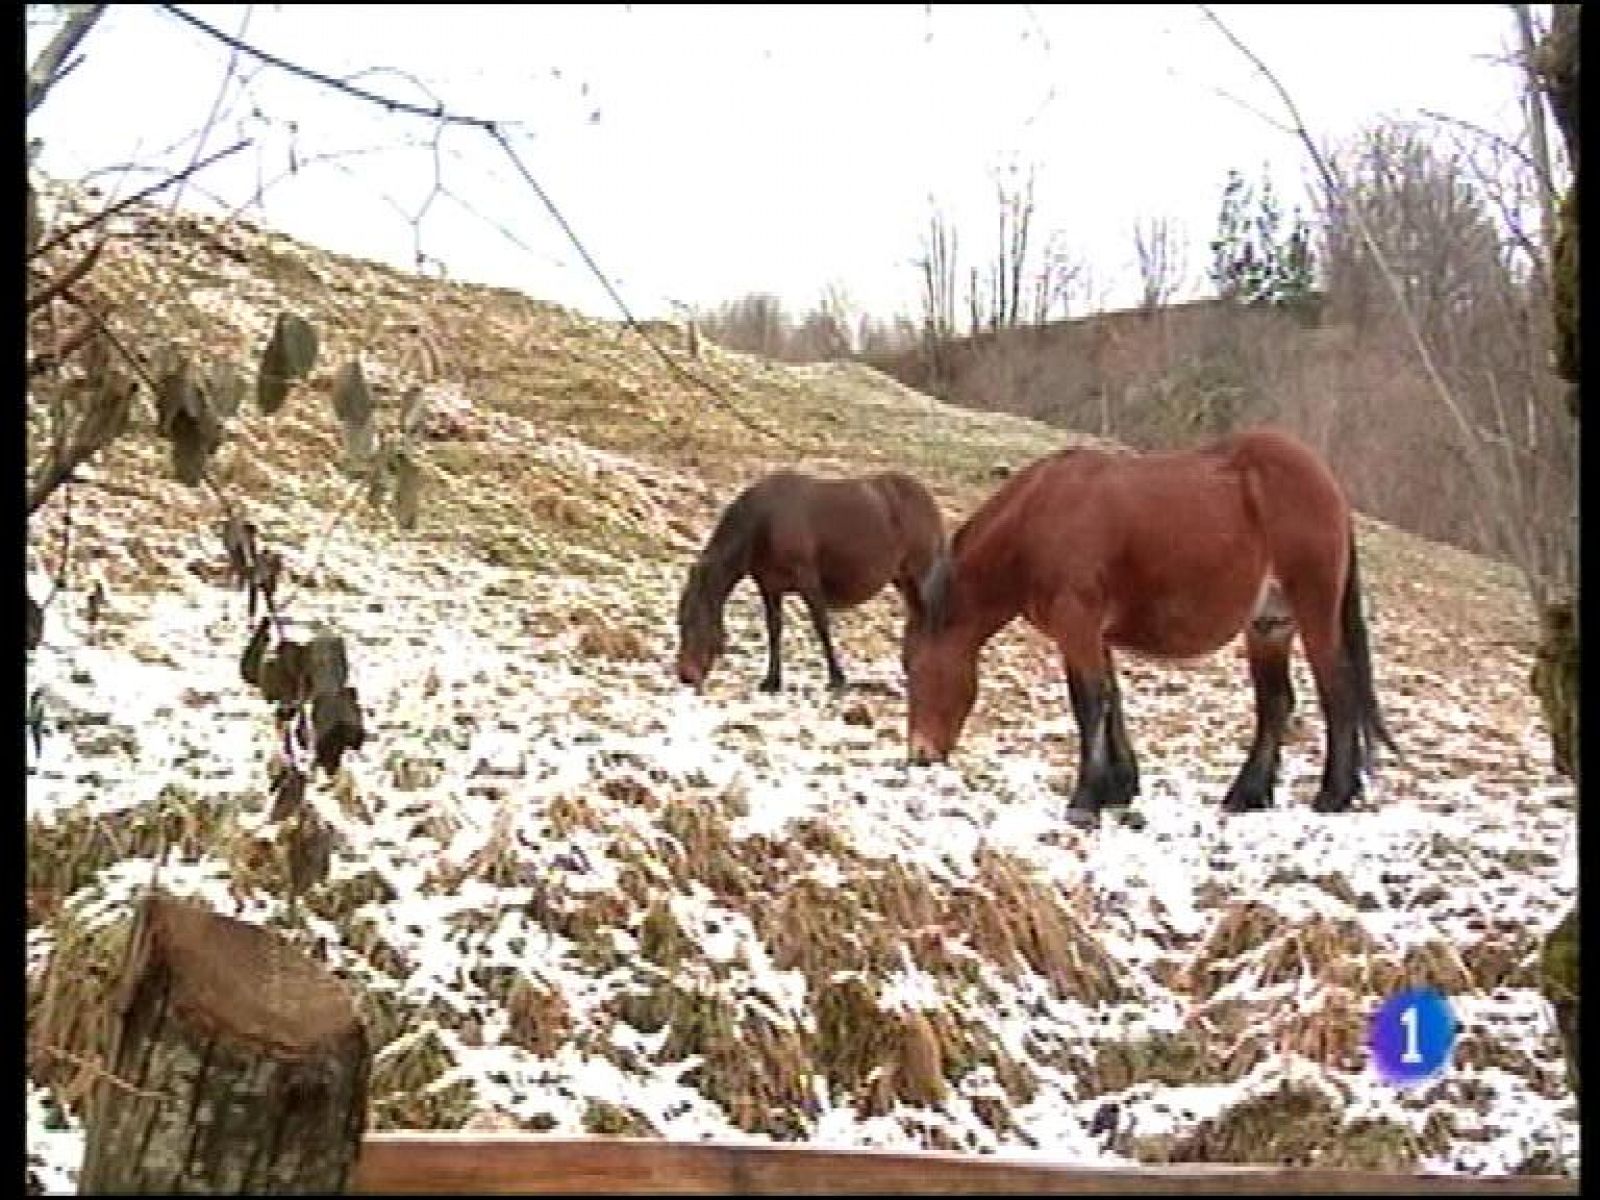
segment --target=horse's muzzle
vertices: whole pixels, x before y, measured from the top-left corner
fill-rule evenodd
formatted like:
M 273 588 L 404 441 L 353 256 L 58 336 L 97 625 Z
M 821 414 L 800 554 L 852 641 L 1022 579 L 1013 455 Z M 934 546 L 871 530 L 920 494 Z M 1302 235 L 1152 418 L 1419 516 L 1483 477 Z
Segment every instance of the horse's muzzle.
M 697 691 L 701 690 L 705 677 L 705 672 L 681 662 L 676 666 L 676 676 L 680 683 L 693 688 Z

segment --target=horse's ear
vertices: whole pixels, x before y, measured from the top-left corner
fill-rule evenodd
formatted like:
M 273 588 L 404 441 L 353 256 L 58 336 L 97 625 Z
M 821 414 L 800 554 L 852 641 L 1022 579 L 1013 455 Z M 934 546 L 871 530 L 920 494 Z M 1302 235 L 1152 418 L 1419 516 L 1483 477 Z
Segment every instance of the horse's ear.
M 924 623 L 930 632 L 937 631 L 945 620 L 952 565 L 947 550 L 942 549 L 930 566 L 919 587 L 919 595 Z

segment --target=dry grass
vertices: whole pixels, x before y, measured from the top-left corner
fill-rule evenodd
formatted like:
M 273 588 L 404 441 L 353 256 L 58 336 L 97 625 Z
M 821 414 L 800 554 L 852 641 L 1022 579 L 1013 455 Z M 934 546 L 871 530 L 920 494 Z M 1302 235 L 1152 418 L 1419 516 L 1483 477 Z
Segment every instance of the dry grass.
M 647 642 L 638 632 L 630 628 L 606 624 L 597 618 L 592 618 L 583 624 L 578 642 L 579 653 L 589 657 L 597 657 L 615 661 L 642 662 L 652 659 L 654 654 Z
M 672 914 L 670 906 L 661 896 L 653 899 L 640 924 L 638 936 L 640 952 L 645 959 L 671 971 L 684 957 L 686 952 L 694 948 L 692 943 Z
M 165 850 L 174 861 L 193 861 L 209 853 L 212 847 L 228 843 L 235 834 L 236 797 L 202 797 L 184 788 L 166 787 L 150 802 L 113 812 L 91 813 L 85 805 L 54 814 L 50 822 L 30 818 L 27 830 L 26 886 L 40 893 L 53 893 L 58 900 L 74 893 L 107 866 L 128 857 L 159 858 Z
M 749 889 L 748 871 L 732 838 L 727 819 L 717 806 L 703 800 L 685 797 L 672 797 L 662 807 L 658 823 L 671 840 L 663 839 L 662 857 L 679 887 L 686 887 L 691 880 L 698 880 L 722 896 L 743 897 Z
M 691 986 L 659 975 L 645 990 L 620 993 L 607 1006 L 616 1017 L 645 1032 L 668 1031 L 658 1057 L 661 1062 L 677 1062 L 694 1056 L 702 1061 L 685 1073 L 684 1079 L 724 1108 L 730 1120 L 741 1129 L 784 1137 L 803 1136 L 804 1131 L 795 1126 L 795 1114 L 810 1110 L 811 1055 L 798 1030 L 776 1025 L 760 1011 L 739 1011 L 727 996 L 710 987 Z
M 853 889 L 826 885 L 807 875 L 796 880 L 769 905 L 760 906 L 756 914 L 757 926 L 779 970 L 797 969 L 806 976 L 814 988 L 838 972 L 856 972 L 879 975 L 898 966 L 897 943 L 892 931 L 865 907 L 864 901 Z
M 1477 988 L 1487 992 L 1504 987 L 1537 987 L 1539 945 L 1537 939 L 1525 932 L 1520 931 L 1509 935 L 1489 935 L 1467 946 L 1461 955 L 1462 963 Z
M 549 1057 L 567 1040 L 572 1031 L 573 1023 L 570 1007 L 560 992 L 543 983 L 523 978 L 514 984 L 505 1003 L 509 1022 L 506 1036 L 510 1041 L 539 1057 Z
M 974 886 L 954 891 L 947 920 L 954 928 L 967 931 L 974 949 L 984 958 L 1012 972 L 1024 966 L 1048 980 L 1058 996 L 1090 1003 L 1112 1003 L 1124 997 L 1125 988 L 1116 965 L 1084 925 L 1020 860 L 986 849 L 978 854 L 978 873 Z
M 1246 901 L 1229 904 L 1185 970 L 1186 989 L 1198 999 L 1205 1000 L 1237 976 L 1240 967 L 1238 959 L 1266 945 L 1282 933 L 1284 922 L 1274 909 L 1257 901 Z
M 1347 964 L 1368 961 L 1378 948 L 1370 935 L 1354 920 L 1332 919 L 1319 914 L 1285 931 L 1266 945 L 1261 957 L 1260 980 L 1266 986 L 1291 981 L 1302 976 L 1323 980 Z
M 1120 1091 L 1138 1084 L 1154 1081 L 1171 1087 L 1223 1082 L 1238 1076 L 1227 1071 L 1217 1059 L 1213 1041 L 1196 1031 L 1188 1030 L 1136 1040 L 1102 1042 L 1097 1046 L 1094 1060 L 1081 1072 L 1085 1097 Z
M 1295 1054 L 1339 1071 L 1358 1072 L 1367 1064 L 1367 1027 L 1370 1011 L 1370 999 L 1344 989 L 1329 989 L 1319 1007 L 1282 1024 L 1277 1049 L 1283 1052 Z
M 1317 1167 L 1338 1170 L 1401 1171 L 1413 1169 L 1419 1155 L 1416 1140 L 1406 1129 L 1384 1121 L 1360 1121 L 1344 1124 L 1334 1103 L 1320 1090 L 1286 1083 L 1273 1091 L 1238 1103 L 1217 1117 L 1205 1120 L 1190 1134 L 1178 1139 L 1163 1139 L 1163 1144 L 1138 1146 L 1140 1160 L 1179 1163 L 1222 1163 Z
M 48 964 L 36 986 L 29 986 L 26 1002 L 28 1076 L 42 1086 L 50 1087 L 64 1108 L 76 1111 L 87 1095 L 105 1051 L 103 1014 L 107 1012 L 120 975 L 131 920 L 127 918 L 94 928 L 86 924 L 71 908 L 61 908 L 52 924 L 53 948 Z
M 596 831 L 604 829 L 604 822 L 587 798 L 579 794 L 565 793 L 551 798 L 545 810 L 545 826 L 553 837 L 559 839 L 570 838 L 577 830 Z

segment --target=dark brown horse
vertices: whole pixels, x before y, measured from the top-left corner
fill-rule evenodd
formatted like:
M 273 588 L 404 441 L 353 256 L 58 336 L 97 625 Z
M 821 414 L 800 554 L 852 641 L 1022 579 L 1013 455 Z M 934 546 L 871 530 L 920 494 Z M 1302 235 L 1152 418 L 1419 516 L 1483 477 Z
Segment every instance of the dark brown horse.
M 1126 805 L 1138 791 L 1138 768 L 1126 730 L 1111 648 L 1176 662 L 1210 654 L 1243 630 L 1255 700 L 1256 727 L 1253 747 L 1222 803 L 1229 812 L 1270 806 L 1283 735 L 1294 704 L 1289 671 L 1290 645 L 1297 629 L 1314 677 L 1326 726 L 1325 771 L 1313 806 L 1317 812 L 1346 811 L 1361 791 L 1361 769 L 1370 770 L 1373 738 L 1396 750 L 1378 709 L 1361 600 L 1353 526 L 1347 501 L 1329 469 L 1309 448 L 1282 432 L 1257 428 L 1191 451 L 1136 456 L 1073 448 L 1035 462 L 1000 486 L 959 530 L 925 581 L 919 621 L 907 625 L 904 655 L 908 677 L 908 753 L 914 764 L 946 759 L 976 698 L 978 653 L 990 638 L 1019 614 L 1054 641 L 1064 665 L 1080 739 L 1080 767 L 1068 814 L 1075 824 L 1093 823 L 1102 807 Z
M 749 486 L 727 507 L 688 576 L 680 598 L 677 673 L 680 681 L 699 688 L 725 647 L 723 612 L 729 592 L 747 575 L 755 581 L 763 600 L 769 649 L 767 671 L 760 688 L 771 693 L 781 687 L 780 649 L 783 596 L 797 591 L 806 605 L 827 664 L 830 689 L 839 690 L 846 684 L 831 641 L 828 612 L 864 604 L 893 582 L 912 613 L 920 601 L 919 585 L 944 549 L 943 521 L 936 503 L 919 481 L 892 471 L 856 478 L 820 478 L 793 471 L 778 471 Z

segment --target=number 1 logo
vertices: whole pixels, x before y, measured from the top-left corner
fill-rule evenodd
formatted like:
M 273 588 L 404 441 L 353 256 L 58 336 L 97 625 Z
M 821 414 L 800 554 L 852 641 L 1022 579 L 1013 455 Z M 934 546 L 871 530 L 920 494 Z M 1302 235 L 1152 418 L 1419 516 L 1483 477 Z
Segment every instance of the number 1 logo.
M 1369 1027 L 1369 1046 L 1375 1066 L 1386 1081 L 1401 1086 L 1415 1084 L 1433 1076 L 1443 1069 L 1453 1048 L 1457 1030 L 1455 1017 L 1445 997 L 1434 988 L 1407 989 L 1390 997 L 1381 1004 L 1374 1014 Z

